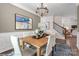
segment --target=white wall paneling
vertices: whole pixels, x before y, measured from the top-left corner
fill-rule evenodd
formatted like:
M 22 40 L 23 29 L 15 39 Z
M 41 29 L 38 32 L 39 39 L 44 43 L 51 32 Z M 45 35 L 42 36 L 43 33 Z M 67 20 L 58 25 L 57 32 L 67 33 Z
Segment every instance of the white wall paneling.
M 79 32 L 77 32 L 77 47 L 79 50 Z
M 18 36 L 20 38 L 21 37 L 28 36 L 33 34 L 33 31 L 28 31 L 24 32 L 12 32 L 4 33 L 0 33 L 0 53 L 8 50 L 13 48 L 10 40 L 10 36 L 13 35 Z

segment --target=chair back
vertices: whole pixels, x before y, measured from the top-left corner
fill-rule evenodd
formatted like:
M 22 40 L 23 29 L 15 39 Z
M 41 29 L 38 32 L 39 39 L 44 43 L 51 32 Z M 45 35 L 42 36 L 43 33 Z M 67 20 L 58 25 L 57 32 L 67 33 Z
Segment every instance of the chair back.
M 22 55 L 21 52 L 19 42 L 19 38 L 15 36 L 12 36 L 10 37 L 12 45 L 14 49 L 14 55 L 17 56 L 21 56 Z
M 52 48 L 55 44 L 55 39 L 56 41 L 55 34 L 51 34 L 53 35 L 48 36 L 48 41 L 46 49 L 46 53 L 45 56 L 51 55 L 49 54 L 52 52 Z

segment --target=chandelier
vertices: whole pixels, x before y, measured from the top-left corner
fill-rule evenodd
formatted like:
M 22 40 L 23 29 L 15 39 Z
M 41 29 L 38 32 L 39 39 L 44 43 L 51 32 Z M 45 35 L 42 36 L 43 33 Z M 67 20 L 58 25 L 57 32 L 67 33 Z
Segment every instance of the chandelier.
M 47 6 L 44 6 L 42 2 L 41 5 L 41 7 L 37 7 L 36 13 L 41 16 L 42 16 L 42 17 L 47 15 L 48 14 L 48 10 Z

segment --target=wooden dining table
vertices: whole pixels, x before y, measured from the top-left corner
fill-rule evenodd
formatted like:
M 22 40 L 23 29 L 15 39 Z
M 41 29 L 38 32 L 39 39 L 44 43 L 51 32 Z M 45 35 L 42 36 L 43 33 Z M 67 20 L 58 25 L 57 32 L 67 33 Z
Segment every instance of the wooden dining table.
M 33 36 L 30 36 L 22 38 L 23 45 L 24 47 L 24 43 L 30 44 L 31 45 L 35 47 L 36 47 L 37 51 L 37 56 L 40 56 L 41 54 L 42 47 L 47 44 L 48 38 L 47 37 L 43 37 L 39 39 L 33 38 Z

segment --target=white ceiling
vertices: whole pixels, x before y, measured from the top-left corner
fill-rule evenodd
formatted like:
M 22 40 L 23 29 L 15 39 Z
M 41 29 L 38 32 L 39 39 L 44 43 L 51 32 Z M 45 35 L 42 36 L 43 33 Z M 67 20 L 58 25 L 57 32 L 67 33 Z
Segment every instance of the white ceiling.
M 76 16 L 77 8 L 76 4 L 74 3 L 46 3 L 44 4 L 48 6 L 47 7 L 49 10 L 48 16 L 56 15 L 57 16 Z M 29 10 L 34 13 L 35 13 L 37 7 L 40 7 L 40 4 L 38 3 L 18 3 L 16 4 L 24 8 Z

